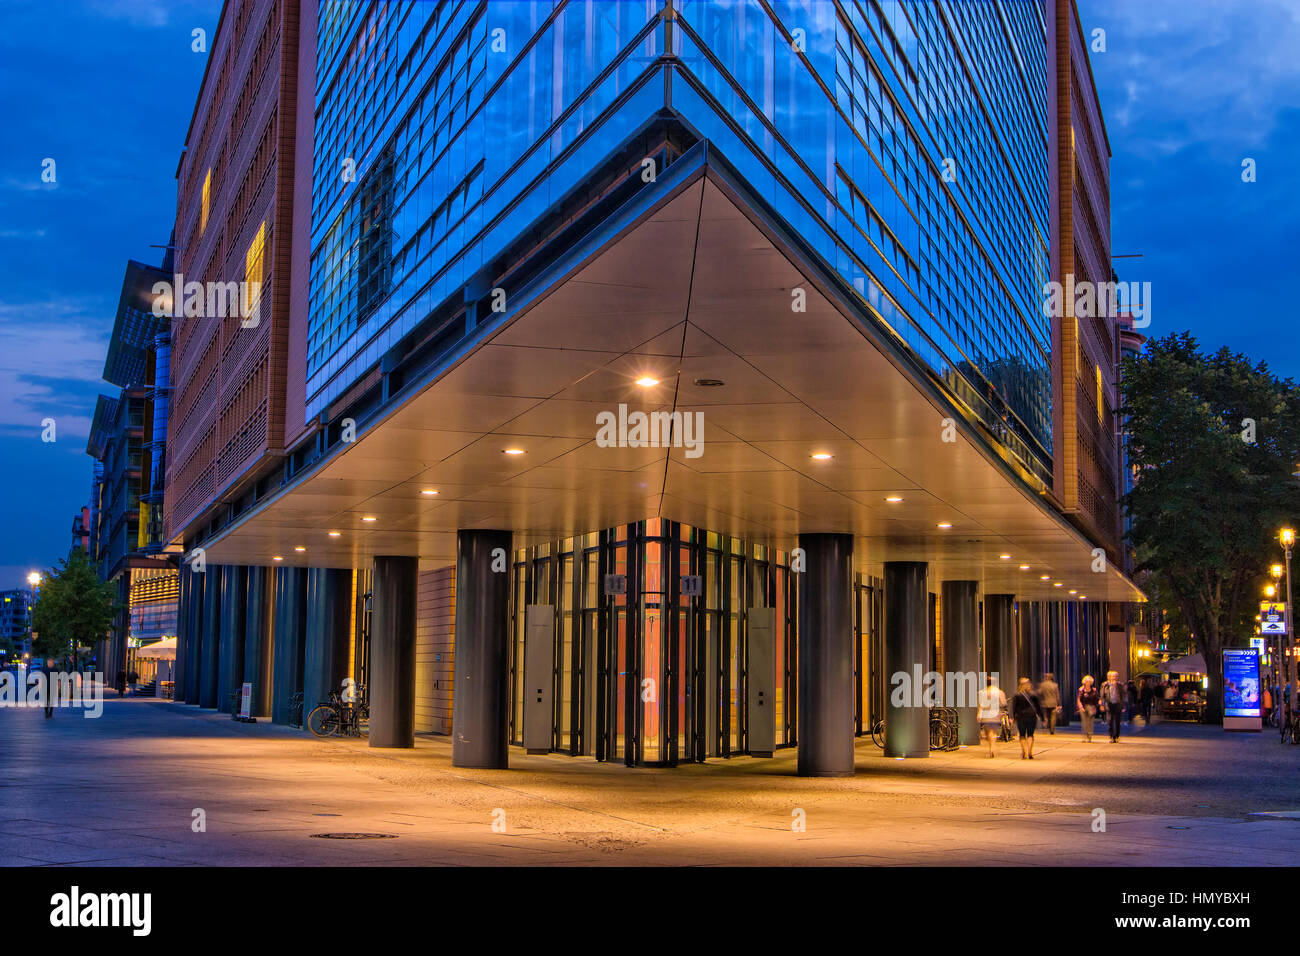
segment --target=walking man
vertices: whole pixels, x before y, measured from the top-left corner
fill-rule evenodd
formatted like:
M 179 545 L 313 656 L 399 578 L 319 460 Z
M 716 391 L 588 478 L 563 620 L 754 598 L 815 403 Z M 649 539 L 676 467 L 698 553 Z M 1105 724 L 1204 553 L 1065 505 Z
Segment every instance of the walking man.
M 1038 686 L 1037 695 L 1039 699 L 1049 734 L 1054 736 L 1054 729 L 1060 709 L 1061 702 L 1060 689 L 1058 685 L 1054 680 L 1054 673 L 1046 672 L 1043 679 Z
M 1121 730 L 1126 692 L 1126 686 L 1118 680 L 1118 673 L 1112 670 L 1107 672 L 1107 679 L 1103 684 L 1100 691 L 1101 703 L 1107 717 L 1110 737 L 1110 742 L 1114 743 L 1118 742 Z

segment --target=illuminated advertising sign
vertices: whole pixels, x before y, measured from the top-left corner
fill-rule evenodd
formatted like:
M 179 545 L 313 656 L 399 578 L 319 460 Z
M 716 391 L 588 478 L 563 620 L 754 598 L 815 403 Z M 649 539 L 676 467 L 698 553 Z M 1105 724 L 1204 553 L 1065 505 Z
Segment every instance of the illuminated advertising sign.
M 1286 631 L 1286 603 L 1274 602 L 1261 602 L 1260 609 L 1261 634 L 1273 634 L 1285 635 Z
M 1223 650 L 1223 697 L 1225 729 L 1260 729 L 1261 709 L 1261 692 L 1259 674 L 1259 654 L 1256 648 L 1230 648 Z

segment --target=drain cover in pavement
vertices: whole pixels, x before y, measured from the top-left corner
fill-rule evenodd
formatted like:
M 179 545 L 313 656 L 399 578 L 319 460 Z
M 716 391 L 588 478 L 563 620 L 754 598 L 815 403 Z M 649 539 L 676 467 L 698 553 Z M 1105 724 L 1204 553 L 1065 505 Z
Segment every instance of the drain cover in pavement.
M 396 838 L 396 834 L 357 832 L 334 832 L 330 833 L 320 833 L 310 835 L 315 838 L 342 840 L 360 840 L 377 839 Z

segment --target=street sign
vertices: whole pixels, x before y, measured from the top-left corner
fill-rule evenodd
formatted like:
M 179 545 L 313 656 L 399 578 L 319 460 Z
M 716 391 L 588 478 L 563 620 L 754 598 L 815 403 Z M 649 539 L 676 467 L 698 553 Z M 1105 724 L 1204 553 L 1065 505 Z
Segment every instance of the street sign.
M 1286 604 L 1279 602 L 1260 602 L 1260 625 L 1262 634 L 1274 634 L 1285 635 L 1287 630 L 1286 615 Z
M 606 574 L 604 577 L 603 588 L 603 592 L 606 596 L 623 595 L 627 593 L 627 576 L 624 574 Z
M 701 575 L 682 575 L 680 578 L 680 595 L 685 598 L 702 596 L 703 592 L 703 580 Z

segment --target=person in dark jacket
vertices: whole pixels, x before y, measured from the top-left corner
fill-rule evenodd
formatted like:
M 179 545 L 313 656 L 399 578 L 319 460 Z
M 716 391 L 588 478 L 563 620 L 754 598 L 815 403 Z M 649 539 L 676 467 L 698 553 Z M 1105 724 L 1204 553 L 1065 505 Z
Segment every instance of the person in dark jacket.
M 1091 743 L 1094 729 L 1094 721 L 1100 707 L 1100 693 L 1094 685 L 1094 678 L 1090 675 L 1085 675 L 1078 691 L 1076 701 L 1081 721 L 1082 731 L 1086 741 Z
M 1039 697 L 1035 694 L 1030 679 L 1021 677 L 1018 682 L 1017 691 L 1010 703 L 1011 713 L 1018 729 L 1020 746 L 1022 751 L 1022 759 L 1033 759 L 1033 746 L 1034 732 L 1038 722 L 1044 715 Z

